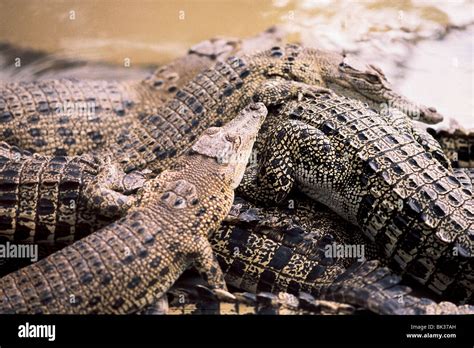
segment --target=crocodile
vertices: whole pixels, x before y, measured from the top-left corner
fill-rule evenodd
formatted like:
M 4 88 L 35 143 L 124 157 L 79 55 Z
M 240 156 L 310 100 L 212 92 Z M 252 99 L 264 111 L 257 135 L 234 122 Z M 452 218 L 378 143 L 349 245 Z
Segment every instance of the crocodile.
M 192 147 L 171 169 L 163 172 L 153 180 L 147 182 L 138 194 L 139 198 L 135 206 L 130 209 L 126 216 L 92 234 L 32 265 L 21 269 L 0 279 L 0 313 L 98 313 L 121 314 L 135 312 L 152 304 L 165 293 L 188 266 L 194 265 L 209 285 L 213 288 L 226 288 L 223 276 L 208 240 L 208 234 L 218 227 L 232 206 L 234 190 L 239 184 L 242 177 L 259 129 L 268 111 L 263 104 L 250 104 L 226 126 L 209 128 Z
M 376 244 L 357 232 L 358 228 L 346 222 L 341 223 L 336 214 L 323 206 L 297 194 L 290 197 L 292 204 L 288 207 L 270 207 L 260 208 L 242 199 L 237 199 L 230 213 L 218 231 L 211 235 L 210 242 L 221 266 L 228 286 L 252 293 L 267 292 L 275 293 L 286 292 L 297 296 L 301 293 L 311 294 L 318 300 L 334 301 L 379 314 L 429 314 L 442 313 L 449 314 L 474 313 L 474 306 L 456 306 L 449 302 L 436 303 L 432 300 L 410 294 L 412 288 L 400 284 L 401 278 L 386 267 L 378 259 Z M 333 245 L 350 247 L 351 252 L 356 247 L 362 247 L 362 255 L 334 252 Z
M 295 45 L 290 45 L 283 48 L 278 47 L 242 58 L 232 57 L 225 62 L 220 60 L 215 67 L 200 74 L 188 84 L 177 92 L 175 96 L 161 106 L 157 106 L 157 114 L 132 117 L 136 122 L 113 139 L 117 146 L 107 146 L 107 152 L 95 156 L 99 158 L 106 157 L 119 162 L 114 166 L 108 166 L 109 170 L 126 177 L 121 171 L 132 172 L 136 169 L 150 169 L 157 173 L 165 169 L 184 151 L 190 146 L 203 129 L 229 120 L 239 109 L 245 100 L 249 100 L 260 84 L 268 78 L 275 78 L 279 73 L 283 77 L 299 79 L 310 79 L 313 83 L 322 84 L 324 78 L 328 81 L 356 81 L 352 84 L 363 90 L 372 90 L 373 95 L 394 99 L 398 98 L 385 83 L 379 88 L 359 81 L 376 81 L 375 74 L 379 74 L 378 80 L 385 81 L 383 75 L 377 71 L 355 74 L 356 70 L 347 68 L 347 64 L 337 64 L 345 58 L 329 52 L 312 49 L 305 49 Z M 66 233 L 68 241 L 72 242 L 76 222 L 83 222 L 69 211 L 65 219 L 55 215 L 63 213 L 54 203 L 49 193 L 40 191 L 26 203 L 9 190 L 6 197 L 16 202 L 7 202 L 5 215 L 6 223 L 2 225 L 3 234 L 15 235 L 17 225 L 21 230 L 20 236 L 26 236 L 31 240 L 56 240 L 56 229 L 60 230 L 61 239 Z M 171 64 L 170 68 L 161 69 L 144 83 L 149 89 L 164 76 L 183 70 L 183 66 L 188 65 L 202 67 L 202 64 L 191 64 L 194 59 L 206 59 L 219 57 L 233 51 L 229 40 L 220 41 L 210 41 L 192 49 L 188 56 Z M 122 203 L 129 201 L 118 187 L 118 192 L 112 192 L 110 187 L 105 187 L 108 197 L 113 197 L 118 204 L 114 207 L 113 200 L 107 200 L 107 209 L 101 208 L 102 199 L 98 198 L 100 212 L 110 210 L 121 214 L 130 205 Z M 90 207 L 97 208 L 97 204 L 90 205 L 74 202 L 76 210 L 86 206 L 84 215 L 88 216 L 88 228 L 81 228 L 81 237 L 106 224 L 102 218 L 95 218 L 90 212 Z M 22 171 L 11 179 L 18 182 L 28 190 L 30 181 L 34 182 L 37 187 L 44 187 L 39 176 L 29 177 L 31 171 Z M 37 221 L 36 216 L 43 211 L 39 205 L 46 203 L 49 210 L 47 227 L 39 226 L 31 221 Z M 57 194 L 61 196 L 60 173 L 46 178 L 48 182 L 46 186 L 55 186 Z M 23 205 L 29 212 L 26 221 L 16 225 L 17 215 L 22 210 L 15 207 Z M 80 191 L 89 194 L 87 202 L 94 201 L 97 196 L 103 196 L 100 186 L 95 185 L 97 191 L 87 190 Z M 56 155 L 49 155 L 54 157 L 40 159 L 45 163 L 49 161 L 84 161 L 80 159 L 71 159 Z M 248 40 L 239 46 L 244 53 L 256 48 L 248 42 L 261 42 L 257 40 Z M 178 80 L 182 83 L 193 74 L 196 69 L 191 69 Z M 4 165 L 6 172 L 11 174 L 9 166 L 22 167 L 17 162 Z M 36 229 L 41 229 L 44 233 L 39 237 L 34 237 Z M 273 42 L 265 37 L 264 43 Z M 88 183 L 91 179 L 87 178 L 81 181 Z M 17 189 L 16 185 L 10 185 L 10 189 Z M 299 87 L 295 82 L 295 94 Z M 274 35 L 270 30 L 266 36 Z M 433 115 L 426 111 L 423 115 Z M 35 160 L 35 166 L 41 167 Z M 340 73 L 340 78 L 333 77 Z M 101 173 L 108 173 L 105 168 Z M 64 226 L 58 227 L 60 221 Z M 39 219 L 40 225 L 44 219 Z M 36 128 L 30 130 L 36 132 Z
M 201 42 L 191 47 L 186 55 L 158 68 L 142 81 L 112 81 L 77 79 L 42 80 L 29 82 L 7 83 L 0 86 L 0 139 L 10 144 L 19 146 L 32 152 L 48 155 L 75 155 L 92 152 L 100 153 L 113 144 L 121 132 L 139 121 L 140 115 L 153 114 L 158 106 L 175 95 L 177 91 L 203 70 L 212 66 L 216 61 L 225 59 L 230 55 L 239 55 L 267 48 L 279 43 L 283 34 L 282 30 L 273 27 L 256 36 L 242 40 L 234 38 L 215 38 Z
M 269 79 L 291 79 L 319 86 L 331 86 L 363 100 L 370 100 L 376 105 L 392 104 L 401 108 L 406 104 L 413 105 L 419 119 L 430 123 L 437 122 L 443 118 L 435 109 L 415 104 L 394 92 L 379 69 L 372 67 L 368 70 L 359 71 L 344 63 L 345 57 L 337 53 L 291 45 L 283 47 L 276 46 L 258 53 L 230 57 L 225 61 L 219 61 L 211 68 L 198 75 L 181 89 L 176 85 L 168 87 L 167 92 L 176 94 L 162 106 L 155 89 L 162 89 L 163 79 L 154 77 L 144 81 L 129 83 L 69 80 L 22 83 L 3 86 L 0 107 L 0 131 L 7 142 L 37 152 L 61 155 L 77 153 L 92 148 L 98 143 L 128 170 L 148 167 L 157 173 L 169 166 L 170 161 L 187 149 L 207 127 L 225 123 L 247 104 L 263 82 Z M 92 109 L 71 110 L 64 106 L 86 104 L 90 101 Z M 103 145 L 103 139 L 111 139 L 110 144 Z M 111 133 L 103 136 L 108 129 Z M 168 72 L 159 70 L 163 75 Z M 108 127 L 112 121 L 113 127 Z
M 241 58 L 231 57 L 225 62 L 218 62 L 214 68 L 205 71 L 176 93 L 175 97 L 157 108 L 156 114 L 150 115 L 145 113 L 138 116 L 135 123 L 121 133 L 117 138 L 113 137 L 118 146 L 107 147 L 107 157 L 114 161 L 118 158 L 120 164 L 107 168 L 121 176 L 125 176 L 121 171 L 131 172 L 136 169 L 149 168 L 158 173 L 167 167 L 193 143 L 202 130 L 209 126 L 221 124 L 231 118 L 225 116 L 235 114 L 245 100 L 249 100 L 260 84 L 268 78 L 284 77 L 310 81 L 320 85 L 325 77 L 327 81 L 357 81 L 352 84 L 375 95 L 395 99 L 394 95 L 385 83 L 380 88 L 360 81 L 376 81 L 375 74 L 379 74 L 378 80 L 385 79 L 378 71 L 356 74 L 354 69 L 349 69 L 345 63 L 338 64 L 345 57 L 323 51 L 302 48 L 296 45 L 289 45 L 282 49 L 276 46 L 269 50 Z M 6 189 L 7 198 L 3 229 L 11 237 L 17 235 L 16 227 L 20 228 L 19 236 L 32 240 L 56 241 L 56 229 L 62 240 L 72 241 L 77 222 L 81 223 L 82 219 L 77 218 L 77 209 L 81 210 L 85 204 L 74 202 L 74 207 L 65 212 L 67 218 L 61 219 L 62 211 L 54 203 L 49 193 L 43 191 L 31 197 L 32 201 L 25 202 L 8 189 L 16 188 L 17 183 L 33 180 L 37 187 L 54 186 L 57 195 L 61 195 L 60 176 L 56 173 L 47 177 L 48 183 L 43 185 L 39 176 L 28 177 L 29 170 L 19 174 L 27 177 L 12 176 L 11 181 L 16 181 Z M 126 196 L 109 188 L 89 185 L 98 188 L 94 191 L 81 190 L 90 193 L 86 202 L 98 200 L 100 211 L 123 212 L 128 206 Z M 203 52 L 188 57 L 214 57 L 229 51 L 217 43 L 213 47 L 212 43 L 195 48 L 192 52 Z M 86 205 L 86 212 L 88 228 L 82 228 L 79 238 L 104 225 L 103 219 L 89 214 L 89 207 L 96 208 L 98 204 Z M 171 69 L 161 69 L 150 79 L 143 82 L 150 89 L 161 76 L 181 69 L 187 59 L 183 59 L 174 64 Z M 55 172 L 59 166 L 55 161 L 85 162 L 81 159 L 65 159 L 62 150 L 53 157 L 40 159 L 44 163 L 51 162 Z M 39 221 L 48 220 L 45 227 L 31 223 L 41 211 L 43 203 L 47 205 L 47 218 Z M 21 209 L 15 209 L 15 205 L 24 207 L 28 211 L 20 224 L 16 224 L 17 216 Z M 104 188 L 108 197 L 115 198 L 116 205 L 107 199 L 107 209 L 102 209 Z M 422 113 L 428 118 L 433 116 L 432 109 Z M 41 130 L 30 127 L 29 132 L 40 134 Z M 7 111 L 3 113 L 8 121 L 12 113 Z M 38 168 L 43 168 L 36 159 L 32 162 Z M 43 231 L 39 237 L 34 237 L 37 229 Z M 7 174 L 12 173 L 6 164 Z M 13 95 L 6 100 L 16 100 Z M 81 174 L 77 175 L 75 187 Z M 89 178 L 80 182 L 91 182 Z M 17 168 L 23 165 L 14 163 Z M 179 81 L 185 82 L 186 76 Z M 63 149 L 60 145 L 54 149 Z M 341 78 L 334 78 L 338 73 Z M 92 167 L 85 170 L 93 171 Z M 63 224 L 58 229 L 58 223 Z M 159 103 L 158 97 L 155 106 Z
M 301 294 L 297 296 L 287 293 L 282 292 L 275 294 L 265 292 L 257 293 L 243 292 L 227 293 L 224 297 L 221 290 L 211 289 L 203 285 L 189 286 L 181 286 L 177 284 L 168 292 L 169 306 L 167 310 L 163 311 L 158 310 L 157 312 L 149 311 L 142 314 L 195 315 L 312 315 L 347 315 L 354 314 L 355 308 L 349 305 L 330 301 L 321 301 L 308 294 Z
M 440 144 L 446 154 L 451 160 L 455 167 L 468 168 L 474 168 L 474 131 L 464 129 L 455 123 L 448 128 L 435 129 L 430 127 L 427 130 Z
M 130 206 L 132 198 L 131 194 L 141 187 L 147 178 L 145 173 L 136 172 L 128 174 L 123 173 L 118 166 L 106 160 L 91 155 L 71 156 L 47 156 L 32 154 L 25 150 L 0 142 L 0 239 L 23 243 L 38 243 L 52 245 L 59 247 L 69 244 L 108 224 L 113 220 L 123 216 Z
M 466 187 L 458 180 L 446 158 L 435 149 L 430 153 L 412 133 L 411 121 L 407 121 L 403 128 L 393 126 L 394 120 L 389 114 L 377 113 L 358 101 L 331 93 L 320 93 L 312 97 L 306 96 L 284 104 L 267 119 L 271 129 L 267 134 L 266 149 L 260 157 L 258 168 L 253 168 L 243 183 L 241 192 L 250 198 L 265 203 L 282 202 L 292 189 L 296 188 L 330 208 L 348 221 L 360 227 L 366 236 L 376 243 L 389 266 L 401 275 L 411 278 L 437 294 L 450 300 L 473 303 L 474 202 L 472 198 L 472 188 Z M 278 100 L 281 93 L 287 94 L 288 82 L 272 82 L 256 100 L 272 98 Z
M 270 51 L 274 53 L 270 54 L 274 57 L 277 57 L 281 55 L 279 54 L 284 55 L 279 51 L 274 49 Z M 293 49 L 297 46 L 288 46 L 289 48 L 293 48 Z M 289 59 L 288 58 L 288 62 L 294 61 Z M 284 67 L 282 71 L 285 71 L 285 69 Z M 431 112 L 433 112 L 433 110 L 428 110 Z M 215 111 L 218 113 L 219 113 L 218 110 Z M 175 150 L 171 150 L 172 153 Z M 269 74 L 271 75 L 273 72 Z M 132 144 L 136 144 L 134 143 L 132 142 Z M 172 157 L 174 156 L 170 156 L 168 157 Z M 268 51 L 267 54 L 268 56 Z M 288 57 L 291 58 L 293 57 Z

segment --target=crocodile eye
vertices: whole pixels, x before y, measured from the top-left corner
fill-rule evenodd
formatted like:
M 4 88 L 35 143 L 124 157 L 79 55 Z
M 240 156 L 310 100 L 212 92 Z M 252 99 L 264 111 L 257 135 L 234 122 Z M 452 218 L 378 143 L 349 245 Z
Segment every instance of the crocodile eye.
M 380 79 L 379 76 L 371 74 L 367 74 L 366 79 L 371 83 L 380 83 Z

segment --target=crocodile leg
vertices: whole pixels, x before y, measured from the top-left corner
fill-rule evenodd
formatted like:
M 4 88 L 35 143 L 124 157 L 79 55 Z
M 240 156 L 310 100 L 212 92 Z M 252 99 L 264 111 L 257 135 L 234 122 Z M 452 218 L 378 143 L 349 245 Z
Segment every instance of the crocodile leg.
M 200 238 L 199 240 L 195 240 L 196 246 L 196 250 L 193 252 L 197 255 L 195 258 L 194 264 L 196 268 L 202 277 L 212 288 L 225 289 L 226 287 L 224 277 L 218 262 L 213 253 L 212 248 L 207 238 Z
M 280 104 L 286 100 L 297 98 L 299 100 L 304 96 L 313 96 L 316 94 L 323 94 L 325 93 L 330 94 L 334 92 L 324 87 L 314 86 L 308 85 L 300 82 L 281 79 L 271 79 L 262 84 L 261 89 L 254 94 L 253 99 L 256 102 L 261 102 L 267 105 L 273 105 Z
M 86 205 L 93 211 L 100 211 L 104 216 L 112 218 L 124 215 L 133 204 L 134 197 L 129 195 L 143 186 L 146 180 L 146 176 L 140 172 L 134 172 L 125 174 L 117 164 L 110 162 L 102 166 L 98 174 L 89 182 L 85 186 L 83 191 L 86 198 Z
M 279 127 L 277 127 L 271 132 L 267 136 L 270 141 L 267 145 L 273 151 L 266 151 L 267 155 L 262 158 L 262 163 L 270 163 L 273 165 L 261 165 L 257 175 L 248 172 L 241 185 L 238 192 L 243 194 L 247 198 L 257 201 L 267 203 L 280 203 L 284 201 L 292 190 L 295 183 L 293 169 L 296 165 L 294 158 L 286 154 L 296 152 L 305 155 L 296 159 L 296 161 L 311 161 L 315 172 L 328 166 L 335 155 L 328 138 L 319 130 L 298 120 L 287 120 L 279 123 Z M 317 155 L 323 153 L 323 155 Z

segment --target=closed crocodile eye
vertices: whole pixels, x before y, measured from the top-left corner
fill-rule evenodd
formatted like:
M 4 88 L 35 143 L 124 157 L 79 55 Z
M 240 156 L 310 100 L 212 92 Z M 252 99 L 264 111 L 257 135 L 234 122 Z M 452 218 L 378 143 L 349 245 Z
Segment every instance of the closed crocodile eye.
M 367 80 L 371 83 L 378 83 L 380 82 L 380 78 L 376 75 L 368 74 L 366 77 Z

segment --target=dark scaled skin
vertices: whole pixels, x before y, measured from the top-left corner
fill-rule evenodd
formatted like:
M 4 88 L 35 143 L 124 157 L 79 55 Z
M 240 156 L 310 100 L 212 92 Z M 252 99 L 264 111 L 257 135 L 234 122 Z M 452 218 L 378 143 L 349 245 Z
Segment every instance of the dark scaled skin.
M 426 298 L 419 298 L 412 295 L 409 287 L 400 285 L 401 279 L 377 260 L 372 260 L 378 256 L 375 245 L 357 233 L 357 228 L 346 223 L 341 223 L 336 214 L 306 198 L 292 196 L 292 208 L 282 208 L 272 207 L 260 208 L 240 199 L 236 200 L 231 212 L 217 232 L 212 235 L 210 241 L 225 275 L 227 284 L 244 291 L 256 294 L 263 292 L 275 293 L 288 292 L 301 298 L 305 297 L 304 293 L 313 295 L 319 301 L 333 301 L 380 314 L 474 314 L 474 306 L 457 306 L 448 302 L 437 303 Z M 325 255 L 325 247 L 334 243 L 341 245 L 364 245 L 366 261 L 360 263 L 355 258 L 345 257 L 329 257 Z
M 309 294 L 303 294 L 296 296 L 282 292 L 275 294 L 264 292 L 254 294 L 249 292 L 237 293 L 227 293 L 223 294 L 223 291 L 210 289 L 201 285 L 193 286 L 179 285 L 175 285 L 168 294 L 169 300 L 169 308 L 165 313 L 171 315 L 287 315 L 346 315 L 354 313 L 354 307 L 344 304 L 328 301 L 317 300 Z M 153 312 L 145 314 L 155 314 Z
M 428 131 L 440 144 L 446 154 L 450 159 L 455 167 L 468 168 L 474 168 L 474 131 L 465 130 L 460 127 L 452 127 L 449 129 L 444 129 L 436 130 L 430 127 Z
M 3 277 L 0 281 L 0 313 L 99 313 L 124 314 L 141 310 L 152 304 L 166 292 L 186 268 L 194 264 L 211 287 L 225 289 L 225 282 L 208 240 L 208 234 L 217 227 L 227 214 L 233 202 L 233 191 L 240 183 L 258 131 L 266 115 L 266 109 L 263 104 L 252 104 L 231 122 L 220 128 L 210 128 L 203 135 L 188 154 L 182 157 L 173 170 L 166 171 L 146 185 L 138 194 L 138 201 L 125 217 L 34 264 Z
M 34 155 L 4 143 L 0 143 L 0 237 L 2 241 L 7 240 L 19 243 L 36 243 L 53 246 L 63 246 L 71 243 L 124 215 L 133 200 L 130 194 L 143 185 L 146 177 L 139 173 L 124 174 L 118 166 L 93 156 L 84 155 L 71 157 Z
M 263 201 L 282 201 L 294 187 L 329 207 L 347 220 L 360 227 L 368 238 L 375 242 L 394 270 L 413 279 L 444 298 L 472 304 L 474 287 L 474 262 L 472 257 L 474 249 L 474 205 L 471 188 L 467 187 L 457 178 L 446 157 L 418 136 L 429 137 L 410 126 L 410 122 L 394 125 L 394 118 L 387 114 L 376 113 L 359 102 L 326 93 L 313 98 L 309 97 L 285 104 L 275 117 L 268 120 L 273 126 L 260 167 L 256 177 L 246 180 L 243 191 L 249 197 Z M 277 83 L 268 87 L 276 97 L 287 89 L 287 83 Z M 270 98 L 268 92 L 261 98 Z

